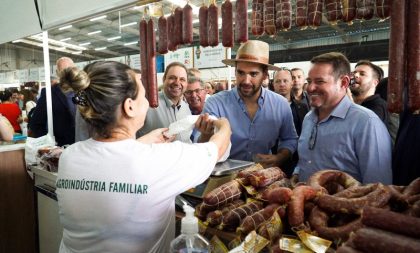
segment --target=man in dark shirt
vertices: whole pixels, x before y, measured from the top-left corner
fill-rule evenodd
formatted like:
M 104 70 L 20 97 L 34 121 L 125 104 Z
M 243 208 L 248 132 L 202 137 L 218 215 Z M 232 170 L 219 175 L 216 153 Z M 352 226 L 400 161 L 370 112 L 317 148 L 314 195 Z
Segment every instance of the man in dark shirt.
M 354 102 L 375 112 L 382 121 L 387 125 L 389 120 L 389 113 L 387 109 L 387 104 L 385 100 L 381 98 L 379 94 L 375 94 L 376 87 L 383 76 L 383 70 L 378 66 L 374 64 L 367 60 L 362 60 L 357 63 L 353 72 L 354 78 L 354 83 L 350 87 Z

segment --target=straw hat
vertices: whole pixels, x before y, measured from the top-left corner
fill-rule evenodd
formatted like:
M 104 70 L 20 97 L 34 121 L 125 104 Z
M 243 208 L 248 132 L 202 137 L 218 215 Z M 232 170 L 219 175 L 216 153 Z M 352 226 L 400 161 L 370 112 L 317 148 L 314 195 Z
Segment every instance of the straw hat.
M 261 64 L 267 66 L 269 70 L 280 70 L 280 68 L 273 65 L 269 64 L 269 46 L 266 42 L 255 40 L 249 40 L 241 45 L 238 50 L 236 55 L 236 59 L 226 59 L 221 61 L 226 65 L 235 66 L 237 62 L 247 62 Z

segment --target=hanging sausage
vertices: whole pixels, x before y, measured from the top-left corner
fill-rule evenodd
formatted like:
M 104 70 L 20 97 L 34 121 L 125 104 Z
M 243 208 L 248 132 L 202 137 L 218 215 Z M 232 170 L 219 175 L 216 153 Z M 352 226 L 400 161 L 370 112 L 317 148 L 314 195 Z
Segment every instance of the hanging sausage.
M 248 15 L 247 11 L 248 5 L 248 0 L 237 0 L 236 3 L 235 24 L 235 41 L 236 43 L 240 43 L 248 41 Z
M 233 47 L 234 36 L 233 33 L 233 8 L 232 4 L 229 0 L 225 0 L 221 7 L 222 25 L 222 45 L 225 47 Z
M 178 46 L 183 44 L 183 37 L 182 39 L 183 31 L 183 11 L 181 7 L 177 7 L 174 12 L 174 16 L 173 33 L 173 38 L 175 46 Z
M 356 0 L 343 0 L 341 1 L 342 5 L 342 20 L 350 25 L 354 22 L 351 22 L 355 19 L 356 15 Z
M 183 9 L 182 18 L 182 34 L 183 44 L 187 44 L 188 45 L 192 43 L 193 41 L 193 18 L 192 7 L 191 7 L 188 2 L 184 7 Z
M 312 27 L 313 28 L 320 26 L 322 18 L 323 5 L 322 0 L 308 0 L 308 25 Z
M 165 18 L 163 14 L 158 20 L 158 30 L 159 34 L 158 51 L 159 54 L 166 54 L 168 51 L 168 26 L 166 16 Z
M 150 96 L 149 95 L 149 93 L 148 86 L 149 88 L 148 81 L 148 76 L 147 47 L 148 40 L 147 37 L 147 21 L 143 18 L 139 24 L 139 33 L 140 39 L 139 37 L 140 45 L 140 53 L 141 73 L 141 79 L 146 92 L 146 97 Z
M 379 18 L 383 20 L 389 18 L 390 14 L 391 0 L 376 0 L 376 13 Z
M 375 0 L 357 0 L 356 3 L 356 18 L 359 19 L 368 20 L 372 19 L 372 18 L 374 14 L 374 8 Z
M 307 13 L 307 4 L 308 4 L 307 0 L 296 0 L 296 26 L 301 28 L 304 29 L 306 28 L 307 24 L 307 17 L 308 19 Z
M 274 0 L 264 0 L 264 29 L 266 34 L 272 36 L 274 36 L 276 33 L 275 18 L 276 13 L 275 12 L 275 4 Z
M 342 15 L 341 0 L 325 0 L 325 7 L 327 15 L 326 14 L 327 18 L 331 25 L 336 25 L 338 21 L 342 19 Z
M 264 5 L 263 0 L 252 0 L 252 3 L 251 28 L 252 35 L 259 36 L 263 35 L 264 31 Z
M 283 30 L 287 30 L 291 28 L 292 20 L 292 10 L 291 1 L 289 0 L 277 0 L 275 1 L 276 11 L 276 27 L 277 31 Z
M 407 44 L 408 51 L 407 52 L 408 58 L 407 63 L 408 85 L 408 106 L 410 111 L 414 112 L 420 109 L 420 16 L 419 12 L 420 6 L 420 0 L 410 0 L 409 2 L 407 19 L 408 17 L 408 33 L 407 38 L 409 38 Z
M 209 46 L 213 47 L 218 46 L 219 42 L 219 37 L 218 18 L 218 9 L 215 0 L 214 1 L 209 7 L 208 10 L 208 38 Z
M 149 93 L 148 96 L 149 106 L 153 108 L 158 107 L 158 86 L 157 82 L 156 59 L 156 37 L 152 18 L 150 18 L 147 24 L 147 58 L 148 68 L 147 73 L 148 85 L 148 89 Z
M 200 7 L 199 12 L 199 34 L 200 46 L 205 47 L 209 46 L 208 41 L 208 31 L 207 27 L 208 19 L 208 7 L 203 4 L 204 5 Z
M 175 17 L 173 12 L 167 19 L 168 31 L 168 35 L 171 35 L 169 36 L 168 37 L 168 49 L 171 51 L 176 51 L 177 49 L 176 39 L 174 26 L 175 24 Z

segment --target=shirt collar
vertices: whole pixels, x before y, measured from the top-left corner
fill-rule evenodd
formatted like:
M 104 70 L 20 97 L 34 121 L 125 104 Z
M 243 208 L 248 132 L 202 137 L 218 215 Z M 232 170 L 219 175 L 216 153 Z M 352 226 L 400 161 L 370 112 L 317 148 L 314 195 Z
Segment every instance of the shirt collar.
M 352 104 L 352 103 L 346 94 L 343 99 L 340 102 L 334 109 L 331 113 L 330 116 L 332 116 L 344 119 L 348 111 Z
M 261 107 L 263 105 L 265 98 L 266 94 L 270 91 L 267 89 L 262 88 L 262 85 L 261 88 L 261 93 L 259 98 L 258 99 L 258 103 Z M 238 102 L 242 101 L 243 102 L 242 98 L 239 96 L 238 92 L 237 87 L 236 87 L 231 90 L 233 95 Z
M 177 107 L 176 108 L 179 110 L 181 106 L 181 100 L 178 105 L 175 105 L 166 95 L 164 91 L 161 92 L 161 93 L 167 107 L 173 108 Z

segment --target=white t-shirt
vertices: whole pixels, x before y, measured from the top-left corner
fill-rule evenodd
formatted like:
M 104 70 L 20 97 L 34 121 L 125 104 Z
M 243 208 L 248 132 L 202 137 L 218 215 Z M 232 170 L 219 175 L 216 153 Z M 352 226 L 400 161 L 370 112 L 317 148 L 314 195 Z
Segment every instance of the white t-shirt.
M 132 139 L 114 142 L 99 142 L 91 139 L 73 144 L 65 150 L 60 157 L 57 181 L 57 195 L 61 222 L 64 228 L 63 237 L 60 248 L 60 253 L 75 252 L 120 252 L 168 252 L 170 241 L 175 237 L 175 196 L 203 182 L 208 178 L 216 163 L 218 150 L 214 143 L 196 144 L 186 144 L 178 141 L 168 144 L 143 144 Z

